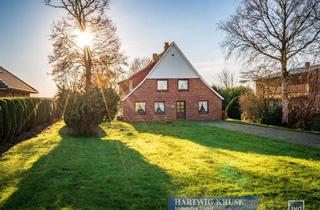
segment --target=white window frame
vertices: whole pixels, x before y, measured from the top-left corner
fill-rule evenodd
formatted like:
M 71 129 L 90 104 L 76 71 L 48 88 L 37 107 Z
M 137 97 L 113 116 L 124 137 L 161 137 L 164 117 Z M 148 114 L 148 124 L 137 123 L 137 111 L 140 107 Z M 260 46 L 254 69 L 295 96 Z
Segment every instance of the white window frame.
M 140 115 L 146 114 L 146 102 L 142 101 L 138 101 L 136 102 L 135 103 L 135 113 L 138 114 L 142 114 Z M 144 112 L 139 112 L 137 108 L 138 103 L 139 104 L 142 104 L 144 107 Z M 143 108 L 142 109 L 143 111 Z
M 168 91 L 168 80 L 164 79 L 159 79 L 159 81 L 158 79 L 156 83 L 157 87 L 156 86 L 157 90 L 158 91 Z M 158 83 L 160 82 L 166 82 L 166 89 L 159 89 L 159 84 Z

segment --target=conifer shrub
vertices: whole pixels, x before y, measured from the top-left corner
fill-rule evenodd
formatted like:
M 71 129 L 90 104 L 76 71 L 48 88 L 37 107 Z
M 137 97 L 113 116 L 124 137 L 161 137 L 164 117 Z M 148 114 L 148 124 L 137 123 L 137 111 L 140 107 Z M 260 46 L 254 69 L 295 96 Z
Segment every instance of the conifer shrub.
M 84 92 L 70 92 L 68 99 L 65 106 L 64 120 L 67 126 L 71 128 L 72 134 L 80 136 L 89 136 L 96 135 L 99 130 L 99 124 L 105 121 L 110 121 L 114 119 L 117 112 L 117 106 L 119 101 L 119 97 L 116 92 L 111 88 L 104 90 L 99 89 L 95 87 L 94 87 Z

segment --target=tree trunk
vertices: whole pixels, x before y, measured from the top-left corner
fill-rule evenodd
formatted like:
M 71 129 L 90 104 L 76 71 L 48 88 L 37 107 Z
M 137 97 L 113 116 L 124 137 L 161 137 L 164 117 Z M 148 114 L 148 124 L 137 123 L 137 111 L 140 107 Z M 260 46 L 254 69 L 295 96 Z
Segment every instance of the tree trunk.
M 91 56 L 90 47 L 86 46 L 85 48 L 84 46 L 84 53 L 85 69 L 85 89 L 87 90 L 91 87 L 92 83 L 91 84 L 92 67 L 92 63 Z
M 281 90 L 282 106 L 282 124 L 283 124 L 287 125 L 288 123 L 288 112 L 289 114 L 288 106 L 288 102 L 287 85 L 287 78 L 283 78 L 281 82 Z
M 281 90 L 282 108 L 282 124 L 287 125 L 288 123 L 288 117 L 289 113 L 288 106 L 288 95 L 287 88 L 288 76 L 287 67 L 287 63 L 286 61 L 282 61 L 281 64 L 281 71 L 282 75 L 281 80 Z

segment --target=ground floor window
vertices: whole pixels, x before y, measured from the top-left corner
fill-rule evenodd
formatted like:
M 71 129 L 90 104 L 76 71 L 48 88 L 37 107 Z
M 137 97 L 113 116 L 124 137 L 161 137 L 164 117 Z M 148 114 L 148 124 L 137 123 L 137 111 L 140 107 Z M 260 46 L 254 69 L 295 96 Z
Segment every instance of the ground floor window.
M 208 101 L 199 101 L 198 105 L 198 109 L 199 113 L 208 113 Z
M 154 105 L 154 112 L 157 114 L 164 114 L 165 112 L 165 102 L 161 101 L 159 102 L 155 102 Z
M 135 112 L 138 114 L 145 114 L 146 112 L 146 103 L 144 102 L 136 102 L 135 105 Z

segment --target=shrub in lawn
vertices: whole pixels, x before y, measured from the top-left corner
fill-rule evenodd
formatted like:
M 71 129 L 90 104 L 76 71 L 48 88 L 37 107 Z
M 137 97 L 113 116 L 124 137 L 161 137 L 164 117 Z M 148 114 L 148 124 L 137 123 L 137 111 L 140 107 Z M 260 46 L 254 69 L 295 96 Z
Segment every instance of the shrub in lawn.
M 99 129 L 99 124 L 105 121 L 109 121 L 113 120 L 116 114 L 119 97 L 113 89 L 101 90 L 97 88 L 93 87 L 85 92 L 72 92 L 69 96 L 64 115 L 64 119 L 67 126 L 71 127 L 73 135 L 85 136 L 89 136 L 96 135 Z

